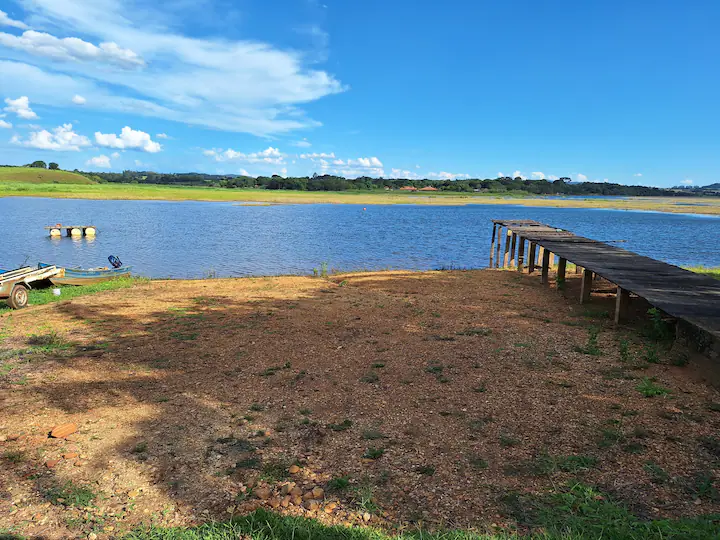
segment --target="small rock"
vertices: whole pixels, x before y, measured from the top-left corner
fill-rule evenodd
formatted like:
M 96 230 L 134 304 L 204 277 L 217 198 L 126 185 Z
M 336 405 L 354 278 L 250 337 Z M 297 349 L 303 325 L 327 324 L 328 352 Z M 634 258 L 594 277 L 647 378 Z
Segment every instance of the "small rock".
M 307 501 L 308 500 L 314 499 L 313 492 L 314 491 L 308 491 L 302 496 L 303 500 Z
M 324 495 L 324 491 L 323 489 L 319 487 L 315 487 L 312 491 L 313 498 L 316 499 L 322 499 Z
M 70 452 L 70 453 L 63 454 L 62 458 L 63 457 L 65 459 L 73 459 L 78 457 L 78 453 L 74 452 Z
M 289 506 L 291 501 L 291 497 L 290 496 L 286 496 L 281 500 L 280 505 L 284 508 L 285 508 Z
M 318 501 L 310 499 L 311 500 L 305 500 L 303 503 L 303 507 L 307 509 L 307 510 L 314 511 L 318 509 L 319 505 Z
M 295 496 L 291 498 L 291 500 L 292 504 L 296 506 L 300 506 L 302 503 L 303 502 L 301 497 L 299 496 Z
M 290 466 L 288 470 L 290 474 L 297 474 L 301 470 L 299 466 L 294 464 Z
M 301 497 L 303 492 L 302 493 L 302 489 L 298 487 L 294 487 L 290 490 L 289 494 L 293 497 Z
M 96 540 L 98 538 L 96 533 L 92 532 L 87 536 L 88 540 Z
M 335 502 L 331 502 L 327 504 L 324 509 L 325 513 L 329 514 L 333 512 L 337 506 L 337 503 Z
M 692 502 L 696 505 L 701 505 L 702 503 L 702 501 L 699 497 Z
M 266 500 L 270 497 L 271 493 L 271 489 L 264 487 L 260 487 L 262 488 L 257 488 L 253 493 L 257 498 L 262 500 Z
M 295 482 L 291 482 L 284 484 L 281 488 L 281 495 L 284 495 L 282 496 L 288 495 L 295 486 Z
M 0 435 L 0 442 L 6 442 L 8 438 L 6 435 Z
M 45 462 L 46 467 L 49 468 L 54 468 L 60 461 L 61 460 L 54 459 L 53 460 L 49 460 Z
M 66 438 L 67 436 L 77 432 L 78 428 L 77 424 L 73 423 L 68 423 L 57 426 L 50 431 L 50 436 L 54 438 Z
M 362 517 L 362 518 L 365 522 L 369 522 L 371 518 L 371 515 L 367 512 L 365 512 Z
M 269 500 L 269 505 L 274 509 L 278 508 L 280 506 L 281 502 L 277 498 L 273 498 Z
M 128 492 L 128 497 L 133 498 L 139 497 L 140 491 L 136 489 Z

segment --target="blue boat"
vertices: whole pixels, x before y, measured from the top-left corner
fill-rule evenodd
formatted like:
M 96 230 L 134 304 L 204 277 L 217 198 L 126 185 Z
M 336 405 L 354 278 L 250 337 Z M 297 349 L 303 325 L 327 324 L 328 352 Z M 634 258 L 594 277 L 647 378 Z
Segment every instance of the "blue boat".
M 116 268 L 93 268 L 89 269 L 71 268 L 65 268 L 63 274 L 49 279 L 55 285 L 87 285 L 100 283 L 112 280 L 121 277 L 127 277 L 131 275 L 132 266 Z M 39 263 L 38 268 L 53 266 L 45 263 Z

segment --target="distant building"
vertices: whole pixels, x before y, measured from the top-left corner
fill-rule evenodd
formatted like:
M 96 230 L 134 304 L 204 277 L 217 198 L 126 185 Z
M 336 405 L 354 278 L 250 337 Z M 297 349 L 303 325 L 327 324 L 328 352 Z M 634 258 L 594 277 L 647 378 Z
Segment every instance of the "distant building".
M 413 186 L 404 186 L 398 189 L 408 191 L 417 191 L 417 188 Z
M 420 188 L 419 192 L 420 191 L 438 191 L 438 188 L 437 188 L 430 186 L 425 186 L 427 187 Z

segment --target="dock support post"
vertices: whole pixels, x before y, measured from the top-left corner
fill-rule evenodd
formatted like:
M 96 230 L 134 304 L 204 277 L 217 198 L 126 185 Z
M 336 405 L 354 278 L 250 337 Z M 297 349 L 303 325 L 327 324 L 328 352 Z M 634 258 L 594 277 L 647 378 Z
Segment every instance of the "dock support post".
M 519 272 L 522 272 L 524 263 L 525 243 L 525 238 L 519 236 L 518 241 L 519 241 L 517 261 L 517 268 Z
M 565 287 L 566 273 L 566 269 L 567 261 L 564 257 L 559 257 L 556 278 L 556 287 L 558 291 L 562 291 Z
M 575 274 L 579 274 L 581 273 L 581 269 L 582 267 L 578 265 L 577 266 L 577 262 L 575 265 Z
M 539 245 L 537 251 L 538 251 L 537 256 L 537 260 L 536 265 L 537 267 L 541 267 L 544 255 L 545 248 L 543 246 Z
M 534 272 L 536 265 L 536 257 L 537 243 L 530 241 L 529 244 L 528 272 L 530 274 Z
M 630 299 L 629 291 L 618 286 L 617 285 L 616 302 L 615 315 L 614 320 L 615 324 L 619 324 L 619 322 L 627 317 Z
M 509 261 L 509 254 L 512 234 L 510 228 L 507 228 L 505 238 L 503 258 L 502 265 L 503 268 L 507 268 Z
M 494 253 L 495 245 L 495 237 L 496 233 L 497 225 L 496 223 L 493 223 L 493 228 L 491 236 L 491 244 L 490 248 L 489 265 L 488 265 L 491 269 L 493 266 Z
M 593 279 L 593 272 L 587 269 L 583 269 L 583 274 L 581 287 L 580 302 L 582 304 L 589 302 L 590 298 Z
M 543 284 L 547 284 L 548 282 L 549 267 L 551 252 L 544 248 L 542 259 L 541 282 Z
M 514 232 L 512 232 L 511 242 L 510 255 L 510 266 L 516 266 L 517 261 L 516 260 L 516 250 L 518 235 Z
M 499 225 L 497 229 L 496 240 L 496 247 L 495 268 L 498 268 L 500 265 L 500 255 L 502 247 L 501 245 L 502 241 L 502 225 Z

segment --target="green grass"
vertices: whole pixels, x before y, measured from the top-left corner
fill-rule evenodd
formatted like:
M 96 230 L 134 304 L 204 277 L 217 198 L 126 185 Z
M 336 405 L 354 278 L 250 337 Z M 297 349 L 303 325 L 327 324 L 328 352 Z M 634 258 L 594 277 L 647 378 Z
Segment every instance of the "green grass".
M 577 473 L 587 471 L 595 467 L 598 459 L 592 456 L 578 455 L 556 455 L 556 456 L 545 453 L 535 458 L 534 464 L 534 468 L 538 474 L 549 475 L 559 472 Z
M 658 538 L 695 540 L 717 538 L 720 534 L 720 515 L 709 515 L 677 520 L 644 520 L 636 516 L 621 503 L 591 487 L 579 483 L 560 487 L 541 496 L 510 494 L 504 498 L 509 511 L 522 526 L 530 531 L 522 536 L 512 531 L 498 531 L 493 534 L 464 530 L 444 530 L 433 532 L 414 530 L 398 533 L 392 533 L 369 527 L 326 526 L 316 520 L 300 517 L 282 516 L 262 509 L 227 522 L 214 522 L 195 527 L 164 528 L 155 526 L 143 526 L 126 535 L 125 540 L 227 540 L 241 538 L 248 540 L 495 540 L 515 538 L 527 538 L 548 540 L 595 539 L 654 539 Z M 359 494 L 358 505 L 364 510 L 371 511 L 374 505 L 367 501 L 368 494 Z
M 684 267 L 688 270 L 693 272 L 707 275 L 716 279 L 720 279 L 720 267 L 693 266 L 694 267 Z
M 652 378 L 644 377 L 640 383 L 635 388 L 646 397 L 664 396 L 670 393 L 670 390 L 656 384 Z
M 68 171 L 26 167 L 0 167 L 0 183 L 53 184 L 61 184 L 66 185 L 71 184 L 88 185 L 95 184 L 92 180 L 82 175 Z
M 40 305 L 67 300 L 104 291 L 128 288 L 140 283 L 149 281 L 145 278 L 124 277 L 112 280 L 107 282 L 84 286 L 62 286 L 58 287 L 61 291 L 61 296 L 55 296 L 52 291 L 53 288 L 39 289 L 30 290 L 29 295 L 29 305 Z M 0 313 L 11 310 L 6 303 L 0 301 Z
M 97 496 L 88 486 L 76 485 L 71 481 L 67 481 L 63 486 L 57 486 L 49 489 L 45 492 L 45 496 L 52 504 L 70 507 L 79 507 L 81 508 L 89 506 Z

